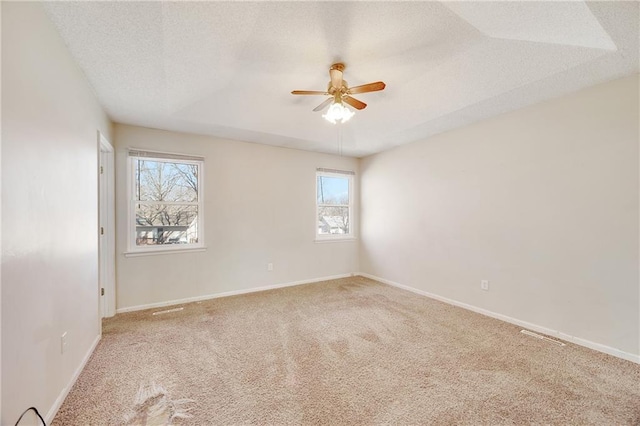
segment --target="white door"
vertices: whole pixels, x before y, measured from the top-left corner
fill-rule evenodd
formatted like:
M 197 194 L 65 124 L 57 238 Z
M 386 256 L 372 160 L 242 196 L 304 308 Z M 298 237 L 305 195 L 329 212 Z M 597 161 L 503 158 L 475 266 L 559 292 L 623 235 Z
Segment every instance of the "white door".
M 115 315 L 115 218 L 114 177 L 114 151 L 112 145 L 98 132 L 100 150 L 99 163 L 99 253 L 99 276 L 100 310 L 101 317 L 109 317 Z

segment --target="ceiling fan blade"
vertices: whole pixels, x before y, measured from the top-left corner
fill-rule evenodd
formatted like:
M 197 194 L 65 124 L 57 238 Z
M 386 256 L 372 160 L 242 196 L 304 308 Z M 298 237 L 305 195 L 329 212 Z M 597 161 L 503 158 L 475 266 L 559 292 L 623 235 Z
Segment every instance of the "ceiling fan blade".
M 344 102 L 357 109 L 360 110 L 364 109 L 364 108 L 368 105 L 356 99 L 349 96 L 345 96 L 342 98 L 343 102 Z
M 323 91 L 311 91 L 299 90 L 295 90 L 291 92 L 294 95 L 328 95 L 328 93 Z
M 383 90 L 386 86 L 384 82 L 379 81 L 377 82 L 371 83 L 354 87 L 348 89 L 347 93 L 351 94 L 355 94 L 371 92 Z
M 330 70 L 331 86 L 337 90 L 339 90 L 342 88 L 343 76 L 344 65 L 340 63 L 336 63 L 331 66 Z
M 312 110 L 315 112 L 320 111 L 330 104 L 333 100 L 333 98 L 329 98 L 315 108 Z

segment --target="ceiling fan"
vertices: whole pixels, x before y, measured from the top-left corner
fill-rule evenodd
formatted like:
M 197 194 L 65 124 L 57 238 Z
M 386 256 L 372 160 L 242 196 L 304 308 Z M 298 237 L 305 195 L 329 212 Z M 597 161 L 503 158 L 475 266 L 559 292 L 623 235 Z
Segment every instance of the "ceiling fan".
M 315 91 L 295 90 L 291 92 L 294 95 L 318 95 L 331 96 L 312 110 L 315 112 L 320 111 L 331 104 L 329 110 L 322 116 L 329 121 L 335 124 L 335 121 L 344 122 L 350 119 L 354 113 L 344 106 L 345 103 L 358 110 L 363 109 L 368 105 L 352 97 L 352 95 L 383 90 L 386 86 L 384 82 L 380 81 L 366 84 L 350 88 L 347 83 L 343 78 L 344 64 L 340 63 L 335 63 L 329 68 L 330 80 L 326 91 Z

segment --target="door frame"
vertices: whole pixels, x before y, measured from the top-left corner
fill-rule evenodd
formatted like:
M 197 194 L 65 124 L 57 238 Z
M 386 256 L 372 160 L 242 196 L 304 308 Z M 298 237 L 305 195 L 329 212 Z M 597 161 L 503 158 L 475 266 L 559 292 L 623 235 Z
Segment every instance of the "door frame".
M 114 186 L 115 182 L 114 175 L 115 171 L 114 162 L 114 149 L 110 142 L 98 131 L 99 158 L 98 177 L 98 210 L 99 216 L 98 227 L 99 249 L 99 286 L 98 290 L 100 297 L 99 310 L 101 318 L 114 316 L 116 312 L 115 257 L 115 197 Z

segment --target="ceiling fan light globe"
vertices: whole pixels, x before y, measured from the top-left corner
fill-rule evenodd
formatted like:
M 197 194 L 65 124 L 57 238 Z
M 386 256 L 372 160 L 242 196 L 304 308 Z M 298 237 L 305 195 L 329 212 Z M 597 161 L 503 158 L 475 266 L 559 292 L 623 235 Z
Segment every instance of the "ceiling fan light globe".
M 339 102 L 334 102 L 329 108 L 326 114 L 321 116 L 334 125 L 337 122 L 341 122 L 343 123 L 349 120 L 355 113 L 351 111 Z
M 354 112 L 349 109 L 345 107 L 343 108 L 342 123 L 344 123 L 351 119 L 355 114 L 355 112 Z

